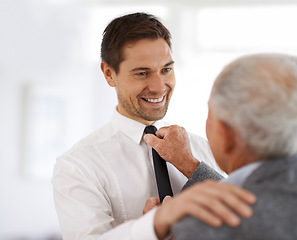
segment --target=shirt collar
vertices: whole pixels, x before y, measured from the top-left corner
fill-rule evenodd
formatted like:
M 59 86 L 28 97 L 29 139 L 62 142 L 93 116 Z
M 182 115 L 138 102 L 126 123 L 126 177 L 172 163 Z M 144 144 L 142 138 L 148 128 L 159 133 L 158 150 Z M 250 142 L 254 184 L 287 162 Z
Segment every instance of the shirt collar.
M 119 131 L 121 132 L 129 138 L 133 140 L 135 143 L 140 144 L 140 143 L 142 139 L 144 130 L 146 126 L 146 125 L 134 120 L 124 116 L 119 113 L 115 108 L 112 119 L 112 123 L 115 128 Z M 164 121 L 160 120 L 155 122 L 154 127 L 155 125 L 158 129 L 161 127 L 168 125 Z
M 234 171 L 229 174 L 228 178 L 227 178 L 221 181 L 234 184 L 238 186 L 242 186 L 245 181 L 251 173 L 255 170 L 261 165 L 262 165 L 264 161 L 258 161 L 246 165 Z

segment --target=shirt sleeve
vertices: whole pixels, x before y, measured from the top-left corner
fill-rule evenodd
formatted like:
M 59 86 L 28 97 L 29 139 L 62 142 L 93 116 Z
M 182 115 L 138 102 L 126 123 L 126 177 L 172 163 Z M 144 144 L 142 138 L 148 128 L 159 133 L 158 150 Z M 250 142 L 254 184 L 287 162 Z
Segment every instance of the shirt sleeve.
M 83 163 L 78 163 L 66 158 L 61 158 L 56 162 L 52 180 L 55 205 L 61 229 L 63 240 L 73 240 L 77 239 L 92 240 L 110 240 L 114 239 L 131 240 L 148 239 L 153 240 L 157 239 L 155 234 L 153 225 L 155 210 L 150 211 L 141 217 L 137 219 L 127 221 L 121 224 L 116 224 L 113 216 L 112 207 L 107 194 L 100 185 L 93 182 L 91 174 L 84 168 Z
M 128 221 L 122 224 L 121 224 L 115 228 L 108 231 L 99 237 L 100 236 L 94 237 L 94 239 L 103 240 L 121 239 L 122 240 L 158 240 L 154 230 L 154 217 L 156 209 L 156 208 L 147 213 L 143 216 L 137 219 Z
M 154 219 L 155 213 L 157 208 L 154 208 L 154 209 L 150 211 L 143 216 L 137 220 L 134 221 L 132 228 L 132 238 L 130 239 L 137 240 L 141 239 L 144 240 L 157 240 L 157 237 L 155 233 L 154 226 Z M 146 234 L 142 234 L 145 232 L 146 232 Z

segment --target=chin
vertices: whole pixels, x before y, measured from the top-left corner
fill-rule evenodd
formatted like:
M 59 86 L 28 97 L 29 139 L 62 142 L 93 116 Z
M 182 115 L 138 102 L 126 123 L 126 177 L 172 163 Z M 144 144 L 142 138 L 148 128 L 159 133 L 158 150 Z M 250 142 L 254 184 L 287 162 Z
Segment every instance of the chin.
M 150 117 L 152 116 L 143 118 L 145 121 L 151 121 L 149 122 L 156 121 L 163 119 L 164 116 L 160 117 Z
M 152 112 L 144 115 L 147 115 L 142 118 L 145 119 L 147 121 L 155 121 L 163 119 L 165 116 L 167 111 L 167 107 L 165 110 L 159 111 L 161 110 L 156 111 L 152 111 Z

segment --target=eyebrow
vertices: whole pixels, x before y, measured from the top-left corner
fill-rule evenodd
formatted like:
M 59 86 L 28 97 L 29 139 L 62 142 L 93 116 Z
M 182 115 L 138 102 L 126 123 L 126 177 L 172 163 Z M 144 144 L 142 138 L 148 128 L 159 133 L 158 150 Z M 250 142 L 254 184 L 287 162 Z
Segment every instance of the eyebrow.
M 170 62 L 164 65 L 164 67 L 170 66 L 170 65 L 174 64 L 174 61 L 170 61 Z
M 144 67 L 138 67 L 133 69 L 132 68 L 131 72 L 142 70 L 150 70 L 150 68 Z M 173 62 L 175 61 L 171 61 L 167 63 L 162 67 L 167 67 L 175 63 Z

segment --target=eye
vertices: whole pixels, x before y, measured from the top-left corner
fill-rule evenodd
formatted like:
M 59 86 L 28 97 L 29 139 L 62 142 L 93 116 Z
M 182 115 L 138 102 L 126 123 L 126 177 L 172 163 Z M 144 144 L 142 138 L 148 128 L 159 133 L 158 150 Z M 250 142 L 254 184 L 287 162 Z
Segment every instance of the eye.
M 161 70 L 163 71 L 161 72 L 165 73 L 169 73 L 172 69 L 173 68 L 165 68 Z
M 141 76 L 146 76 L 147 74 L 147 72 L 143 71 L 141 72 L 139 72 L 134 75 Z

